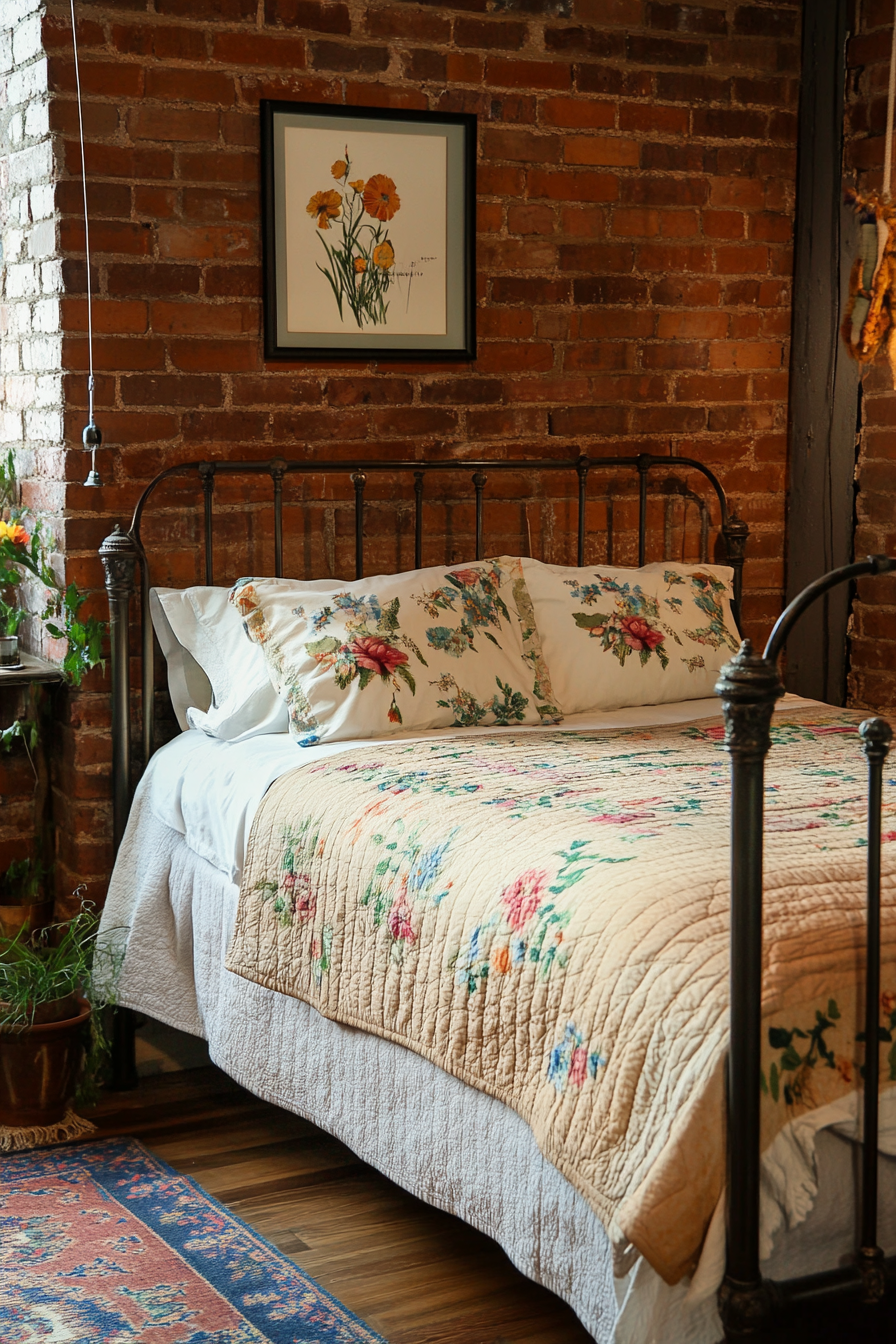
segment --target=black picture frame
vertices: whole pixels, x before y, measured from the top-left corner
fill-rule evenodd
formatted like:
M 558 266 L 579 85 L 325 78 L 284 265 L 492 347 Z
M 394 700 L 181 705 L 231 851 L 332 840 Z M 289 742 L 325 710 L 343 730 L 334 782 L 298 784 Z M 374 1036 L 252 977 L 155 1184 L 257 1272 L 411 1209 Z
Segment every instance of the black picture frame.
M 263 266 L 264 352 L 266 360 L 333 360 L 470 361 L 476 358 L 475 305 L 476 289 L 475 240 L 477 119 L 475 115 L 326 105 L 282 100 L 260 101 Z M 348 246 L 331 259 L 337 238 L 329 251 L 293 261 L 299 249 L 286 243 L 301 228 L 307 230 L 309 245 L 318 228 L 335 234 L 336 219 L 345 239 L 344 219 L 352 219 L 349 211 L 329 219 L 327 203 L 319 206 L 316 229 L 311 201 L 337 195 L 343 203 L 350 198 L 359 211 L 365 197 L 347 181 L 321 176 L 328 192 L 318 192 L 301 211 L 287 192 L 286 129 L 334 130 L 343 142 L 359 130 L 410 137 L 418 126 L 422 150 L 427 138 L 435 136 L 445 142 L 445 257 L 434 283 L 440 288 L 444 272 L 444 333 L 388 332 L 376 329 L 389 307 L 375 296 L 400 294 L 402 276 L 408 295 L 417 271 L 401 272 L 396 254 L 369 247 L 371 259 L 359 256 L 350 269 Z M 345 331 L 306 331 L 288 326 L 288 294 L 303 293 L 301 268 L 313 265 L 327 279 Z M 371 273 L 374 298 L 365 300 L 350 272 L 362 263 Z M 363 226 L 374 243 L 373 229 L 386 234 L 383 243 L 390 247 L 388 231 L 370 223 L 365 213 Z M 381 252 L 380 270 L 374 267 L 372 257 Z M 343 302 L 353 304 L 347 321 Z M 396 267 L 391 274 L 382 269 L 384 263 Z

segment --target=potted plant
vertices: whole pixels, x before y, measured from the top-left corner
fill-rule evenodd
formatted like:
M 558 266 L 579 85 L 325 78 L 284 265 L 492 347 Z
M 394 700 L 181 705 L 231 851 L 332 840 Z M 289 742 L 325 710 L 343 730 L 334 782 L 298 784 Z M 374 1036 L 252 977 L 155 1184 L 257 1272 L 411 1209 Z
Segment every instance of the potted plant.
M 4 873 L 0 874 L 0 938 L 14 939 L 20 930 L 25 935 L 37 935 L 52 922 L 54 900 L 46 896 L 44 879 L 50 871 L 36 858 L 27 857 L 11 862 Z
M 96 1094 L 99 1072 L 110 1050 L 101 1009 L 113 1002 L 121 953 L 111 941 L 98 942 L 99 915 L 86 903 L 70 922 L 49 927 L 33 942 L 20 931 L 14 938 L 0 938 L 0 1124 L 13 1127 L 52 1126 L 63 1121 L 74 1099 L 90 1102 Z

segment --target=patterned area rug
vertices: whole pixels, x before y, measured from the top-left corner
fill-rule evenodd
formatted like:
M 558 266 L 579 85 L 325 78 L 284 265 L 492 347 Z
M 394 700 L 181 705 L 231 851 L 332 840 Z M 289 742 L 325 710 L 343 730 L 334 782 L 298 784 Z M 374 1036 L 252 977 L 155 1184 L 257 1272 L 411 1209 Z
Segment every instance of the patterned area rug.
M 0 1339 L 5 1344 L 60 1341 L 69 1344 L 326 1344 L 381 1344 L 385 1342 L 279 1251 L 192 1182 L 161 1161 L 136 1140 L 124 1139 L 25 1153 L 0 1159 Z

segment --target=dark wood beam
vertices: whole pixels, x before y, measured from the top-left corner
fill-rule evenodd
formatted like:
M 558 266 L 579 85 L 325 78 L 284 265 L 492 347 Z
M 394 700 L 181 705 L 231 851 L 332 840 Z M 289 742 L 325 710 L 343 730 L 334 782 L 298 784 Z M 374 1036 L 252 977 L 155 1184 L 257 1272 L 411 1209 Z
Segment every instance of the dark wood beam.
M 858 232 L 851 210 L 843 204 L 842 164 L 846 42 L 848 26 L 848 0 L 808 0 L 803 9 L 802 74 L 799 121 L 790 409 L 790 470 L 787 527 L 787 601 L 828 570 L 851 562 L 854 527 L 854 478 L 860 369 L 848 354 L 839 333 L 848 298 L 849 271 L 857 250 Z M 794 631 L 787 649 L 787 689 L 836 704 L 844 703 L 847 671 L 846 637 L 851 595 L 843 586 L 818 603 Z

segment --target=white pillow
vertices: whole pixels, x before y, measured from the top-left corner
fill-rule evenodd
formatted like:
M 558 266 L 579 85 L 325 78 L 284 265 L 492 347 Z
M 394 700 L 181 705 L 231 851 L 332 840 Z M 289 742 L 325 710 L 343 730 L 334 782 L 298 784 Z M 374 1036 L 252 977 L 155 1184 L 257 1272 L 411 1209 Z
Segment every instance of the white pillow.
M 239 617 L 228 600 L 228 588 L 193 587 L 185 589 L 152 589 L 150 595 L 150 605 L 157 636 L 168 663 L 169 687 L 180 727 L 193 727 L 221 740 L 236 741 L 258 735 L 288 731 L 288 711 L 272 687 L 262 653 L 245 638 Z M 207 678 L 208 694 L 200 697 L 196 674 L 186 675 L 191 663 Z M 178 647 L 170 655 L 166 646 L 173 639 Z
M 234 587 L 231 599 L 244 618 L 249 636 L 264 650 L 270 677 L 289 707 L 291 733 L 302 747 L 319 741 L 380 736 L 398 731 L 460 726 L 554 723 L 559 720 L 519 560 L 504 558 L 368 578 L 348 584 L 330 580 L 307 582 L 279 579 L 245 579 Z
M 720 669 L 740 646 L 730 604 L 733 570 L 724 566 L 653 563 L 636 570 L 600 565 L 573 568 L 524 559 L 522 565 L 555 695 L 564 714 L 711 697 Z

